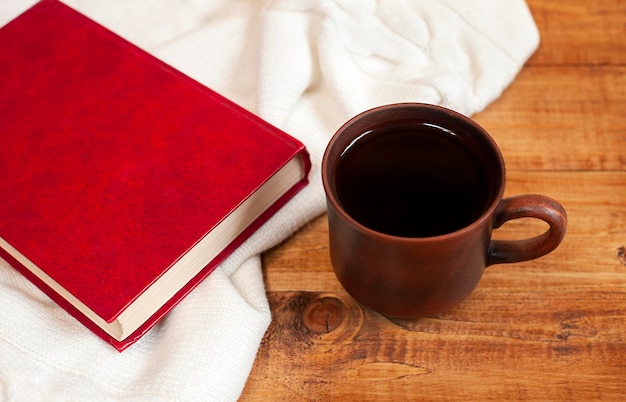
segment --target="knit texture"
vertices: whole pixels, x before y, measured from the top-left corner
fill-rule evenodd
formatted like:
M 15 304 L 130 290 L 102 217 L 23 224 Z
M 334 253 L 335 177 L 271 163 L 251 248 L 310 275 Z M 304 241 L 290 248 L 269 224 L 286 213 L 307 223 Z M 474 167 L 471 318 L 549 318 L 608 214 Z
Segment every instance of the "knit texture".
M 311 183 L 259 230 L 139 342 L 120 354 L 81 325 L 0 259 L 0 400 L 13 401 L 97 400 L 102 401 L 236 401 L 244 387 L 261 340 L 271 319 L 263 282 L 260 253 L 279 243 L 326 208 L 320 172 L 321 158 L 327 142 L 340 125 L 359 112 L 383 104 L 406 101 L 440 104 L 470 116 L 484 108 L 508 86 L 538 45 L 540 35 L 523 0 L 213 0 L 68 0 L 64 2 L 187 74 L 305 142 L 312 156 Z M 35 3 L 31 0 L 4 0 L 0 12 L 1 26 Z

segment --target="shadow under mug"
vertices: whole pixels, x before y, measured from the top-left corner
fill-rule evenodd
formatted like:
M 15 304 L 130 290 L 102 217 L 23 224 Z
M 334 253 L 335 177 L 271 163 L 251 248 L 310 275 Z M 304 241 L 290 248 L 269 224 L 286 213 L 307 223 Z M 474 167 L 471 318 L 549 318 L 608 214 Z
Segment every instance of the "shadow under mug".
M 378 107 L 359 114 L 343 125 L 329 142 L 322 160 L 322 176 L 328 208 L 330 256 L 333 268 L 341 284 L 356 301 L 385 315 L 400 318 L 417 318 L 439 314 L 457 305 L 475 289 L 486 267 L 494 264 L 518 262 L 538 258 L 554 250 L 565 236 L 567 221 L 565 210 L 559 203 L 543 195 L 524 195 L 503 199 L 505 183 L 505 166 L 500 150 L 487 132 L 471 119 L 440 106 L 416 103 L 401 103 Z M 404 145 L 394 149 L 376 145 L 365 151 L 357 145 L 372 134 L 392 136 L 400 131 L 406 134 L 448 136 L 477 162 L 481 173 L 479 190 L 465 189 L 460 191 L 483 199 L 479 212 L 461 227 L 430 235 L 395 234 L 386 232 L 356 216 L 359 212 L 347 211 L 346 205 L 348 198 L 359 207 L 372 203 L 371 196 L 354 195 L 353 179 L 341 177 L 338 167 L 348 155 L 369 152 L 369 159 L 363 157 L 354 168 L 365 176 L 362 181 L 374 191 L 388 192 L 389 188 L 375 189 L 380 183 L 393 182 L 395 177 L 384 177 L 385 171 L 378 166 L 368 166 L 379 159 L 400 160 L 405 164 L 425 158 L 435 163 L 430 171 L 436 177 L 439 170 L 452 169 L 451 177 L 455 176 L 454 167 L 458 161 L 446 152 L 446 144 L 423 153 Z M 549 226 L 546 232 L 533 238 L 521 240 L 492 240 L 492 231 L 507 221 L 519 218 L 535 218 L 545 221 Z M 429 217 L 429 225 L 435 227 L 453 212 L 451 206 L 466 201 L 454 200 L 442 210 L 431 204 L 422 204 L 420 200 L 429 200 L 429 191 L 425 189 L 411 208 L 423 210 L 422 218 Z M 377 217 L 384 221 L 387 210 L 395 208 L 370 206 L 365 218 Z M 415 188 L 418 194 L 427 178 L 413 178 L 408 176 L 401 185 Z M 419 226 L 421 221 L 413 222 L 407 218 L 409 225 Z M 436 130 L 429 134 L 421 132 L 426 128 Z M 382 175 L 375 180 L 367 176 Z M 392 152 L 410 155 L 396 155 Z M 404 200 L 390 200 L 398 203 Z

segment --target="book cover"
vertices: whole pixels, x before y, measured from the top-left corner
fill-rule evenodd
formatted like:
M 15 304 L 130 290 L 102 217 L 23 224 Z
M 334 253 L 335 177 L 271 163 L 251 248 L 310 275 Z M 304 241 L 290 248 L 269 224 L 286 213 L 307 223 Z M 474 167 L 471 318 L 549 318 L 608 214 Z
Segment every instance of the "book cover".
M 306 184 L 311 162 L 302 143 L 56 0 L 43 0 L 0 29 L 0 210 L 0 255 L 87 327 L 121 351 L 140 338 L 242 242 Z

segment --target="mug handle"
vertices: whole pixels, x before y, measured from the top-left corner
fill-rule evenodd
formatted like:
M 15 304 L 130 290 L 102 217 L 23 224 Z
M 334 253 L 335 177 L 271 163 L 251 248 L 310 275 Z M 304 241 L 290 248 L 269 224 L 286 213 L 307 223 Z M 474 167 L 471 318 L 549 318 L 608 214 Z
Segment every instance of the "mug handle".
M 543 220 L 549 225 L 549 229 L 544 233 L 532 238 L 521 240 L 491 240 L 487 261 L 487 265 L 519 262 L 534 259 L 547 254 L 554 250 L 562 241 L 566 232 L 567 218 L 564 208 L 556 201 L 543 195 L 529 194 L 503 199 L 498 206 L 495 213 L 493 226 L 495 230 L 509 220 L 528 217 Z

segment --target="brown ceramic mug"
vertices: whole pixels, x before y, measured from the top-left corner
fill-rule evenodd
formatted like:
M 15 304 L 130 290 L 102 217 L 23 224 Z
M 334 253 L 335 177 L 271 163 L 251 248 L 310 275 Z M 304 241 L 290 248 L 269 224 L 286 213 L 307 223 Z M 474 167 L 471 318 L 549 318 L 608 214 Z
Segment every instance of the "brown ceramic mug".
M 355 300 L 385 315 L 401 318 L 415 318 L 434 315 L 454 307 L 475 289 L 487 265 L 518 262 L 540 257 L 554 250 L 564 238 L 567 220 L 565 211 L 559 203 L 543 195 L 524 195 L 503 199 L 505 183 L 505 165 L 499 149 L 488 133 L 474 121 L 458 113 L 438 106 L 414 103 L 402 103 L 379 107 L 359 114 L 341 127 L 328 144 L 322 163 L 322 178 L 327 197 L 331 262 L 338 279 Z M 523 240 L 492 240 L 492 230 L 507 221 L 527 217 L 544 220 L 550 227 L 541 236 Z

